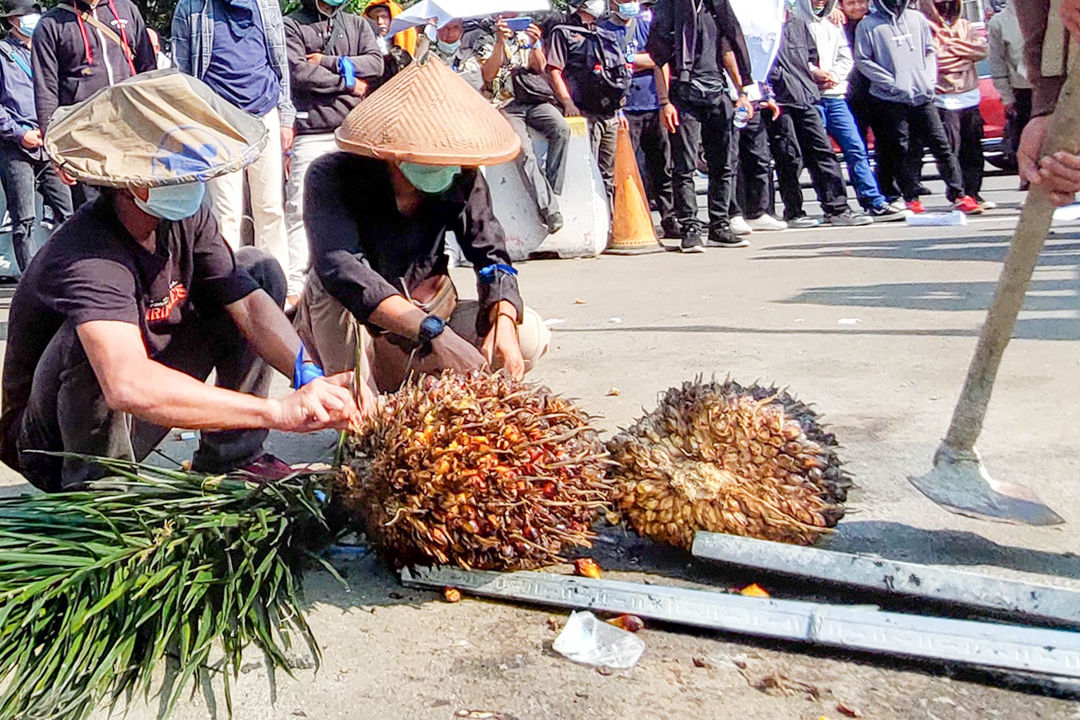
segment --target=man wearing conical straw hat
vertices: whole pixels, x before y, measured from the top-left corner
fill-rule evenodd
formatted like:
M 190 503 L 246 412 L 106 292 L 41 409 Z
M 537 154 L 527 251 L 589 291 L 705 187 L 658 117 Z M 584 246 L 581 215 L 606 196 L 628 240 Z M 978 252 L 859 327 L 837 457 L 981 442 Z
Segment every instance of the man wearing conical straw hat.
M 171 69 L 141 75 L 95 93 L 84 102 L 56 111 L 45 140 L 45 150 L 62 171 L 101 190 L 100 198 L 82 207 L 54 234 L 30 264 L 12 300 L 3 377 L 3 414 L 0 420 L 0 458 L 39 487 L 50 491 L 77 488 L 100 475 L 100 467 L 70 456 L 56 457 L 36 450 L 142 460 L 173 426 L 203 430 L 192 467 L 209 473 L 244 468 L 267 479 L 289 472 L 288 466 L 262 452 L 268 428 L 297 431 L 344 427 L 359 414 L 350 389 L 351 374 L 324 379 L 283 313 L 285 279 L 275 259 L 260 250 L 245 247 L 234 255 L 202 201 L 207 179 L 242 168 L 265 149 L 266 131 L 260 122 L 222 100 L 202 82 Z M 273 367 L 292 379 L 297 391 L 281 399 L 266 399 Z M 203 382 L 214 370 L 216 387 Z
M 501 226 L 493 214 L 488 186 L 477 167 L 511 161 L 520 151 L 520 139 L 504 117 L 440 60 L 432 57 L 407 67 L 352 111 L 335 135 L 342 152 L 325 156 L 310 166 L 306 189 L 305 215 L 313 268 L 294 323 L 314 358 L 330 372 L 355 366 L 359 354 L 378 390 L 395 390 L 410 372 L 468 371 L 487 366 L 521 377 L 547 349 L 549 332 L 535 312 L 523 306 Z M 449 277 L 444 239 L 451 230 L 476 273 L 479 301 L 460 301 Z

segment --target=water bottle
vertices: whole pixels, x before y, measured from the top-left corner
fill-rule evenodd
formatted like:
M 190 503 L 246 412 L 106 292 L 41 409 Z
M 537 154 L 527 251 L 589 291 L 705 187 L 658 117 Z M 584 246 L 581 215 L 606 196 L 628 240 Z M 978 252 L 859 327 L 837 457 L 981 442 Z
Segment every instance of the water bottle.
M 733 119 L 733 127 L 740 130 L 746 127 L 749 121 L 750 117 L 748 109 L 740 106 L 736 108 Z

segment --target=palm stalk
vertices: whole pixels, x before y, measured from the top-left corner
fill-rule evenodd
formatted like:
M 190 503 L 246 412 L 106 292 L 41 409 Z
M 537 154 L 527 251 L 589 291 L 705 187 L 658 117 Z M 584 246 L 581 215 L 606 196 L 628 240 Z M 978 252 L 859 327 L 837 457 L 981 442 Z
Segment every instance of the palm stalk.
M 170 666 L 160 693 L 160 716 L 169 714 L 186 688 L 207 690 L 212 676 L 221 675 L 227 709 L 231 712 L 230 680 L 238 675 L 243 648 L 251 643 L 264 653 L 272 686 L 274 668 L 289 670 L 289 653 L 298 641 L 319 661 L 319 650 L 304 617 L 300 573 L 313 551 L 332 539 L 323 506 L 332 484 L 327 477 L 299 476 L 273 484 L 258 484 L 241 477 L 203 475 L 98 459 L 114 475 L 85 492 L 0 498 L 0 718 L 82 720 L 102 702 L 152 696 L 154 671 L 164 658 Z

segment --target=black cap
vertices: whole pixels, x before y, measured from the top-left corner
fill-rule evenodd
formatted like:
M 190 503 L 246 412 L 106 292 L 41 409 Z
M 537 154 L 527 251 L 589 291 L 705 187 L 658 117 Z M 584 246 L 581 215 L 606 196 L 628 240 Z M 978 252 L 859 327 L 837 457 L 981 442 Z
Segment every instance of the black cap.
M 17 17 L 34 13 L 40 13 L 42 7 L 32 0 L 4 0 L 0 6 L 0 19 L 5 18 Z

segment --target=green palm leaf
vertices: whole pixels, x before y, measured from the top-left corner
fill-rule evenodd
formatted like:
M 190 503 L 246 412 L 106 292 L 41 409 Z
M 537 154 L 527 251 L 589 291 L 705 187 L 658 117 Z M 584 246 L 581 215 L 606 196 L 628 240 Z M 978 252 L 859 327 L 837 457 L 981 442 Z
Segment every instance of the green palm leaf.
M 300 572 L 312 553 L 333 539 L 323 511 L 333 483 L 328 477 L 298 475 L 275 484 L 258 484 L 242 477 L 204 475 L 166 470 L 119 461 L 96 459 L 112 476 L 85 492 L 0 498 L 0 707 L 0 718 L 83 720 L 98 704 L 153 693 L 153 671 L 164 656 L 176 672 L 160 691 L 161 717 L 168 715 L 187 688 L 203 686 L 213 675 L 224 674 L 227 710 L 232 711 L 228 682 L 238 674 L 243 648 L 252 644 L 264 652 L 272 678 L 275 666 L 289 672 L 288 653 L 299 639 L 319 661 L 319 650 L 304 617 Z

